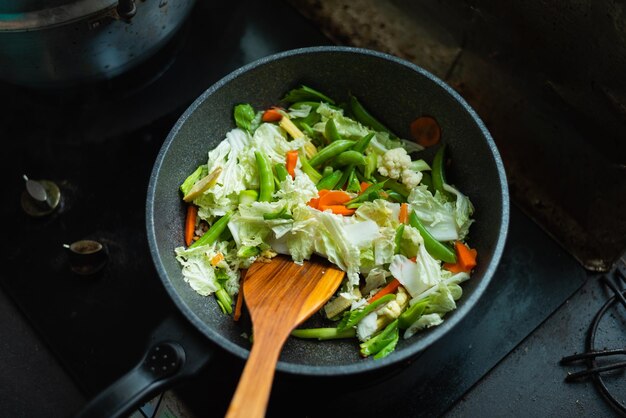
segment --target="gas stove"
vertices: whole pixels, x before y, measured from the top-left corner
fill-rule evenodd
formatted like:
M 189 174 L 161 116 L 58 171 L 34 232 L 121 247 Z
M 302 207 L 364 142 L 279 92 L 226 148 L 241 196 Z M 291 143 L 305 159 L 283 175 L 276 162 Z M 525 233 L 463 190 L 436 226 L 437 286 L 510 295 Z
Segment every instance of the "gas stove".
M 160 145 L 186 106 L 214 82 L 239 66 L 272 53 L 304 46 L 331 44 L 330 40 L 288 4 L 279 1 L 247 2 L 217 6 L 198 4 L 185 27 L 160 56 L 116 80 L 75 90 L 38 92 L 0 83 L 3 96 L 16 98 L 0 105 L 0 133 L 5 148 L 0 169 L 8 184 L 2 209 L 6 233 L 1 245 L 3 266 L 0 286 L 85 398 L 91 398 L 139 362 L 151 333 L 165 318 L 180 315 L 159 282 L 146 242 L 144 207 L 149 176 Z M 481 300 L 453 331 L 389 376 L 357 376 L 339 383 L 278 373 L 271 398 L 267 416 L 324 416 L 348 413 L 352 416 L 385 416 L 391 411 L 400 416 L 512 412 L 540 412 L 545 405 L 558 410 L 549 398 L 534 402 L 536 378 L 543 376 L 543 363 L 528 360 L 515 393 L 529 403 L 513 411 L 493 400 L 510 399 L 511 394 L 500 381 L 518 366 L 510 360 L 540 346 L 545 360 L 556 362 L 579 346 L 565 348 L 560 334 L 538 338 L 536 332 L 561 332 L 560 311 L 587 303 L 588 288 L 595 278 L 516 206 L 512 205 L 509 237 L 499 269 Z M 224 416 L 244 362 L 219 349 L 202 372 L 176 385 L 167 396 L 173 396 L 186 408 L 179 416 Z M 41 184 L 56 184 L 60 194 L 59 204 L 44 216 L 31 216 L 21 202 L 28 185 L 24 176 Z M 605 414 L 609 408 L 600 400 L 585 403 L 585 413 Z M 34 405 L 39 416 L 72 415 L 76 410 L 52 410 Z M 18 417 L 21 409 L 0 391 L 0 402 Z M 558 383 L 559 400 L 580 391 Z M 33 369 L 19 378 L 36 383 L 38 373 Z M 585 331 L 569 329 L 568 339 L 577 333 L 582 345 Z M 33 384 L 32 401 L 37 400 L 37 385 Z

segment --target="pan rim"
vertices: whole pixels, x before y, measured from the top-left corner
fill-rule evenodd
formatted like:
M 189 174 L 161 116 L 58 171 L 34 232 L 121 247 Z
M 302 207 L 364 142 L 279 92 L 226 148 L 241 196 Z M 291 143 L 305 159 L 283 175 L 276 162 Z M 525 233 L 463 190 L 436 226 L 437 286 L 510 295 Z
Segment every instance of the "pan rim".
M 162 145 L 153 167 L 148 188 L 146 204 L 146 228 L 151 256 L 158 274 L 170 297 L 182 313 L 198 330 L 223 349 L 245 360 L 250 351 L 232 342 L 203 322 L 188 306 L 172 286 L 157 247 L 154 217 L 154 201 L 157 179 L 162 164 L 174 139 L 190 115 L 211 95 L 222 87 L 246 72 L 269 63 L 300 55 L 334 53 L 365 55 L 392 62 L 405 67 L 422 75 L 440 87 L 466 111 L 479 129 L 490 150 L 497 173 L 500 186 L 502 210 L 499 225 L 498 239 L 495 244 L 492 257 L 484 272 L 483 276 L 471 295 L 464 297 L 463 304 L 456 309 L 454 314 L 440 325 L 431 329 L 425 336 L 411 345 L 380 360 L 366 359 L 352 364 L 336 365 L 311 365 L 278 361 L 277 371 L 300 375 L 323 376 L 334 376 L 349 375 L 377 370 L 414 357 L 455 327 L 480 298 L 492 280 L 504 250 L 508 231 L 510 206 L 508 186 L 503 163 L 494 141 L 481 119 L 469 104 L 455 91 L 441 79 L 415 64 L 391 55 L 363 48 L 335 46 L 317 46 L 289 50 L 262 58 L 243 66 L 227 75 L 205 90 L 183 113 L 172 128 Z

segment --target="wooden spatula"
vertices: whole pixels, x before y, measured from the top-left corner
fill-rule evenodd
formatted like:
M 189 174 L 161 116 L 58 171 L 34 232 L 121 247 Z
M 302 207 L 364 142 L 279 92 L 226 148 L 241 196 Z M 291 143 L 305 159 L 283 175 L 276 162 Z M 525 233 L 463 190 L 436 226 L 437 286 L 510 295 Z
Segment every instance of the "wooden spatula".
M 253 346 L 226 416 L 230 418 L 238 417 L 251 418 L 264 416 L 266 410 L 276 365 L 284 343 L 293 329 L 320 309 L 325 302 L 332 296 L 341 283 L 345 273 L 326 260 L 316 257 L 300 266 L 284 256 L 277 256 L 269 263 L 254 263 L 247 271 L 243 286 L 243 296 L 253 324 Z

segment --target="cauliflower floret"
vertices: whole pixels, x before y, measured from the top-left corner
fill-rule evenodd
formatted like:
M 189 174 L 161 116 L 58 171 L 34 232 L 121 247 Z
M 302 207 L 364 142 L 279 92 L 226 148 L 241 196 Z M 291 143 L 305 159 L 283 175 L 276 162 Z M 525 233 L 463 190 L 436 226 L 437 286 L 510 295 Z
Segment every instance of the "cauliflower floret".
M 411 159 L 404 148 L 396 148 L 386 151 L 382 157 L 379 157 L 378 166 L 378 172 L 382 175 L 394 179 L 399 179 L 403 171 L 409 168 L 411 163 Z
M 410 189 L 415 188 L 421 181 L 423 173 L 414 171 L 410 169 L 411 159 L 404 148 L 393 148 L 395 149 L 388 150 L 381 158 L 379 155 L 378 164 L 378 172 L 382 175 L 394 179 L 399 179 L 406 186 Z
M 402 183 L 410 189 L 417 187 L 420 183 L 423 176 L 421 172 L 408 169 L 404 169 L 402 173 Z

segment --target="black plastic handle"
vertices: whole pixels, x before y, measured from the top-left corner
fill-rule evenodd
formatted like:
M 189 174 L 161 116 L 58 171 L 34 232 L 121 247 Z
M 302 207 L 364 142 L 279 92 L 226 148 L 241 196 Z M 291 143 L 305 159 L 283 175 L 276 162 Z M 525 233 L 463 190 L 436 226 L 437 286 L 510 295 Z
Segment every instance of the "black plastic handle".
M 114 418 L 126 416 L 142 404 L 180 379 L 191 376 L 199 372 L 208 362 L 212 356 L 213 351 L 206 339 L 183 318 L 178 316 L 168 318 L 156 328 L 151 337 L 149 347 L 141 361 L 135 367 L 93 399 L 77 414 L 75 418 Z

